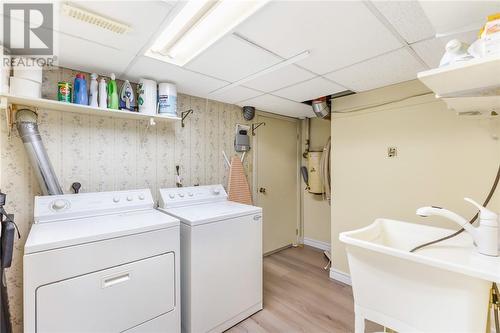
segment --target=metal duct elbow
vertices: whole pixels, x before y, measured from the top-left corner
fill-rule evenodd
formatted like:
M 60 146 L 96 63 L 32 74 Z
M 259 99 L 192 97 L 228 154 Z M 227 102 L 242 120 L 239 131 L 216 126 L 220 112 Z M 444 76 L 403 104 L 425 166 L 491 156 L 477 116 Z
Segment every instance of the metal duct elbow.
M 38 129 L 37 120 L 37 115 L 34 111 L 27 109 L 21 109 L 16 112 L 16 122 L 18 132 L 23 142 L 29 159 L 34 168 L 39 184 L 44 195 L 53 195 L 64 194 L 55 174 L 48 156 Z
M 313 99 L 311 107 L 312 106 L 313 111 L 318 118 L 324 118 L 328 116 L 330 112 L 327 102 L 325 98 L 321 98 L 321 99 L 314 100 Z

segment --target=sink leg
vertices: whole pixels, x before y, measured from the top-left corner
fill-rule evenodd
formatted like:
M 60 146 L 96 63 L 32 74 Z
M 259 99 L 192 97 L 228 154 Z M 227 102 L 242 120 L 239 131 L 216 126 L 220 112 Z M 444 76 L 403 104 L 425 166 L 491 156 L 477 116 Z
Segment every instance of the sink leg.
M 364 333 L 365 331 L 365 318 L 358 313 L 355 312 L 355 333 Z

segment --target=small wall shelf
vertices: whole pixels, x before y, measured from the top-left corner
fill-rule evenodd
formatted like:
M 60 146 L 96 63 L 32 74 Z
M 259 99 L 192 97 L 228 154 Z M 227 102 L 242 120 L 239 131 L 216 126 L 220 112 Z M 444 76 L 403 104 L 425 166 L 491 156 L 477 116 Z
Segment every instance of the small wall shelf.
M 66 103 L 53 100 L 18 96 L 15 96 L 6 94 L 2 94 L 0 97 L 0 109 L 4 109 L 8 110 L 11 105 L 31 107 L 40 109 L 44 109 L 91 115 L 106 116 L 124 118 L 149 120 L 176 121 L 180 121 L 182 118 L 172 116 L 156 114 L 152 115 L 136 112 L 117 110 L 97 108 L 89 106 L 70 103 Z
M 485 93 L 492 90 L 500 88 L 500 55 L 496 55 L 468 61 L 440 68 L 430 70 L 418 73 L 418 78 L 435 93 L 440 97 L 456 97 L 460 95 L 468 94 L 473 91 Z
M 500 114 L 500 55 L 486 57 L 479 59 L 475 59 L 460 63 L 419 73 L 417 78 L 435 93 L 437 98 L 440 98 L 447 104 L 448 108 L 453 110 L 460 114 L 472 114 L 493 115 Z

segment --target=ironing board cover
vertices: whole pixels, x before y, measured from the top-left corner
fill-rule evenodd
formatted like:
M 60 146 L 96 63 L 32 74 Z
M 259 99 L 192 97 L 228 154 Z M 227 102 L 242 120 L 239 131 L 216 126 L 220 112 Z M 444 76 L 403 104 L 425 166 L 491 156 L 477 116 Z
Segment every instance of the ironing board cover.
M 228 200 L 249 205 L 253 205 L 252 197 L 247 179 L 244 172 L 244 168 L 241 160 L 237 157 L 232 157 L 229 175 L 228 188 Z

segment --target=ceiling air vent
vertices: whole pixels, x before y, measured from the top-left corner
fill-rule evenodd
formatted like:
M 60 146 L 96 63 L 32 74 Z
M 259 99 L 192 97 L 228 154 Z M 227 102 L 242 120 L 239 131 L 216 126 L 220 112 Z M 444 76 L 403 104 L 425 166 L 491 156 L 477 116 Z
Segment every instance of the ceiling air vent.
M 131 31 L 131 27 L 127 25 L 105 17 L 91 12 L 87 10 L 76 7 L 69 4 L 62 4 L 62 13 L 77 20 L 91 24 L 118 34 L 123 34 Z

